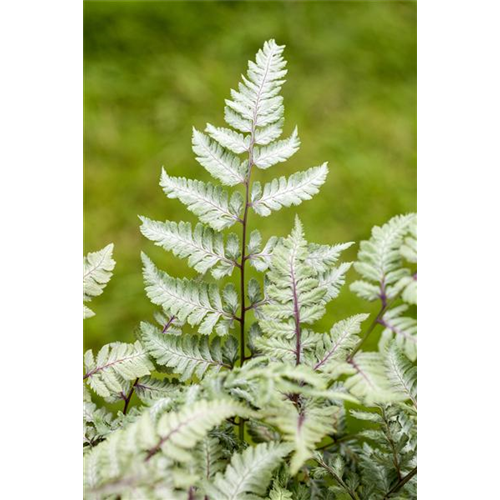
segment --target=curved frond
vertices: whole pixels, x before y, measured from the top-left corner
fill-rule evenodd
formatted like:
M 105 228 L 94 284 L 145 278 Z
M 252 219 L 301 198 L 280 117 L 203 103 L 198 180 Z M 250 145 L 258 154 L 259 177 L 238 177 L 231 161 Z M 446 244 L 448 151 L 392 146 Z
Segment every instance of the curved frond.
M 272 255 L 271 266 L 268 276 L 269 284 L 266 289 L 268 303 L 263 306 L 262 310 L 267 319 L 282 321 L 293 318 L 297 329 L 301 323 L 310 323 L 321 317 L 324 311 L 324 305 L 321 300 L 325 294 L 325 289 L 321 288 L 312 268 L 306 264 L 308 248 L 299 219 L 297 218 L 293 231 L 287 238 L 282 240 L 275 248 Z

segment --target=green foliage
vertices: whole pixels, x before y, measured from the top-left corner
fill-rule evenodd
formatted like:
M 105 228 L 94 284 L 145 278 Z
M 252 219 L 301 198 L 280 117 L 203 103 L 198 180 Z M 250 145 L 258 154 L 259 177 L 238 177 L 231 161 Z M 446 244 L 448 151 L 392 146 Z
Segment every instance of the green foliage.
M 362 242 L 358 256 L 358 261 L 355 265 L 356 270 L 361 274 L 364 280 L 353 283 L 350 289 L 366 300 L 374 300 L 381 298 L 385 300 L 393 298 L 399 291 L 401 281 L 408 277 L 410 273 L 408 269 L 402 267 L 402 256 L 401 249 L 404 237 L 413 226 L 415 215 L 411 214 L 404 216 L 397 216 L 381 227 L 373 227 L 372 236 L 369 241 Z
M 162 334 L 160 330 L 148 323 L 141 323 L 141 338 L 147 351 L 156 361 L 159 365 L 171 368 L 183 380 L 188 380 L 194 375 L 201 379 L 209 371 L 219 371 L 222 367 L 231 368 L 228 364 L 224 362 L 220 339 L 216 338 L 210 343 L 207 336 L 198 336 L 194 335 L 176 336 Z M 229 337 L 228 342 L 232 342 L 233 337 Z
M 100 396 L 107 397 L 114 393 L 122 393 L 124 390 L 124 382 L 132 380 L 145 375 L 149 375 L 154 368 L 143 346 L 138 342 L 132 344 L 118 343 L 119 342 L 106 345 L 101 349 L 95 358 L 91 350 L 87 351 L 84 356 L 85 372 L 84 378 L 92 389 Z
M 94 297 L 101 295 L 104 289 L 111 278 L 113 270 L 115 266 L 115 262 L 112 257 L 113 249 L 113 244 L 109 244 L 100 251 L 87 254 L 83 261 L 83 301 L 89 301 Z M 84 305 L 83 317 L 86 318 L 94 316 L 94 313 L 91 309 Z
M 213 482 L 206 485 L 205 489 L 209 496 L 215 500 L 242 500 L 263 497 L 271 480 L 273 471 L 284 457 L 289 453 L 290 449 L 289 445 L 274 443 L 261 443 L 254 447 L 248 447 L 243 453 L 233 455 L 230 463 L 223 474 L 218 473 Z
M 399 300 L 413 305 L 416 257 L 415 216 L 399 216 L 373 231 L 371 240 L 362 243 L 355 268 L 364 279 L 351 286 L 363 298 L 382 301 L 380 313 L 365 327 L 369 314 L 360 313 L 335 321 L 325 334 L 317 331 L 331 301 L 338 297 L 352 263 L 338 260 L 353 243 L 329 245 L 308 242 L 298 216 L 289 237 L 272 236 L 263 247 L 259 230 L 247 231 L 253 212 L 262 215 L 309 200 L 326 180 L 327 164 L 266 183 L 263 190 L 250 176 L 255 169 L 266 170 L 294 155 L 300 144 L 296 129 L 288 139 L 281 139 L 284 110 L 281 90 L 286 72 L 283 48 L 271 40 L 265 43 L 226 103 L 225 119 L 230 128 L 207 125 L 205 134 L 193 129 L 193 149 L 199 163 L 218 181 L 234 191 L 197 180 L 169 177 L 163 169 L 160 183 L 168 198 L 179 199 L 202 222 L 157 222 L 143 216 L 141 230 L 146 237 L 179 259 L 185 259 L 198 275 L 190 279 L 171 276 L 143 254 L 143 273 L 147 297 L 159 308 L 155 317 L 161 328 L 142 321 L 136 342 L 106 344 L 95 357 L 91 350 L 86 352 L 84 381 L 99 396 L 112 403 L 123 402 L 123 411 L 114 412 L 92 401 L 89 391 L 84 392 L 85 498 L 94 500 L 157 499 L 219 500 L 352 498 L 356 499 L 415 498 L 416 322 Z M 89 257 L 89 265 L 101 270 L 92 277 L 96 296 L 110 278 L 111 264 L 102 255 Z M 345 401 L 357 406 L 351 416 L 367 423 L 358 434 L 351 433 L 346 417 Z M 378 352 L 362 351 L 367 339 L 377 328 L 382 331 Z M 265 275 L 261 278 L 244 276 L 247 263 Z M 234 225 L 241 230 L 241 239 L 233 232 L 225 237 L 220 231 Z M 239 271 L 239 287 L 233 283 L 235 270 Z M 229 331 L 238 327 L 239 339 Z

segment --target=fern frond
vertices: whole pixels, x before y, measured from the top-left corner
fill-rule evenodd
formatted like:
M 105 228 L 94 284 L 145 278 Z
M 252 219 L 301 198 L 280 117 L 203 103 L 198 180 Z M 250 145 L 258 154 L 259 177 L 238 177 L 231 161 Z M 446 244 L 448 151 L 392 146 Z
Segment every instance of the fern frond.
M 261 249 L 262 238 L 260 232 L 257 230 L 253 230 L 251 234 L 247 246 L 247 258 L 252 266 L 260 272 L 264 272 L 270 267 L 272 252 L 279 240 L 277 237 L 271 237 L 263 248 Z
M 401 254 L 408 262 L 413 263 L 417 263 L 417 217 L 415 216 L 409 225 L 409 234 L 404 240 L 404 242 L 400 249 Z
M 328 302 L 335 298 L 339 295 L 341 287 L 345 284 L 345 277 L 347 272 L 351 268 L 352 264 L 350 261 L 346 263 L 342 263 L 337 267 L 335 267 L 321 274 L 318 279 L 319 286 L 326 291 L 323 301 Z
M 160 379 L 146 376 L 140 378 L 134 385 L 135 394 L 137 395 L 142 402 L 148 403 L 155 400 L 173 395 L 179 390 L 178 384 L 174 384 L 167 379 Z
M 142 234 L 157 245 L 181 258 L 188 258 L 188 264 L 200 273 L 204 274 L 210 269 L 218 278 L 231 273 L 237 263 L 225 256 L 223 237 L 221 233 L 216 233 L 213 229 L 202 224 L 197 224 L 193 231 L 190 222 L 165 222 L 153 221 L 145 217 L 140 217 L 142 222 L 141 229 Z M 220 268 L 214 270 L 215 265 Z M 218 266 L 221 262 L 224 266 Z
M 123 392 L 124 388 L 123 381 L 130 381 L 142 376 L 149 375 L 154 368 L 144 348 L 139 341 L 131 344 L 116 342 L 104 346 L 99 352 L 95 359 L 91 349 L 85 353 L 84 360 L 85 374 L 84 378 L 92 389 L 99 395 L 103 397 L 111 396 L 112 393 L 118 393 Z
M 321 288 L 312 268 L 305 263 L 308 249 L 304 236 L 300 220 L 296 218 L 295 226 L 290 236 L 280 242 L 273 251 L 271 268 L 268 274 L 269 284 L 266 289 L 268 299 L 268 303 L 261 308 L 267 319 L 276 320 L 286 320 L 293 318 L 297 329 L 303 323 L 311 323 L 323 315 L 324 309 L 324 304 L 321 300 L 325 294 L 325 289 Z M 276 329 L 282 326 L 276 323 Z
M 350 288 L 361 297 L 371 301 L 384 296 L 391 299 L 395 292 L 394 286 L 400 279 L 409 274 L 409 270 L 402 268 L 402 260 L 400 250 L 405 235 L 415 217 L 413 214 L 395 216 L 381 227 L 377 226 L 373 228 L 370 240 L 361 242 L 358 260 L 354 266 L 356 270 L 365 280 L 353 283 Z
M 201 477 L 205 480 L 209 480 L 219 472 L 223 470 L 226 464 L 225 457 L 225 449 L 222 443 L 216 438 L 209 435 L 200 442 L 198 447 L 194 451 L 197 468 Z
M 206 183 L 196 180 L 168 176 L 163 168 L 162 172 L 160 184 L 168 198 L 177 198 L 193 213 L 203 222 L 218 231 L 231 226 L 236 222 L 240 220 L 240 215 L 243 205 L 243 200 L 242 195 L 238 192 L 233 193 L 230 199 L 228 193 L 219 186 L 215 186 L 210 183 Z
M 160 330 L 148 323 L 142 322 L 141 327 L 141 338 L 147 351 L 156 361 L 160 365 L 171 368 L 173 372 L 179 375 L 181 380 L 187 380 L 195 375 L 201 379 L 208 372 L 212 373 L 217 372 L 223 367 L 229 367 L 223 360 L 220 338 L 216 338 L 210 343 L 209 338 L 205 336 L 186 335 L 180 336 L 163 335 Z
M 267 146 L 256 147 L 254 150 L 254 155 L 253 159 L 256 166 L 262 169 L 266 169 L 278 163 L 288 160 L 291 156 L 297 152 L 300 146 L 300 141 L 298 137 L 298 132 L 296 127 L 289 138 L 275 142 Z
M 267 500 L 293 500 L 293 497 L 291 492 L 275 483 L 269 494 L 269 499 Z
M 210 124 L 207 124 L 205 131 L 216 141 L 223 147 L 237 154 L 247 152 L 250 146 L 250 136 L 245 136 L 231 129 L 219 127 L 216 127 Z
M 241 163 L 238 157 L 231 152 L 225 149 L 213 139 L 193 128 L 193 137 L 192 141 L 194 153 L 197 155 L 196 159 L 211 175 L 221 181 L 224 185 L 233 186 L 244 183 L 246 175 L 246 161 Z
M 268 126 L 257 129 L 255 133 L 255 143 L 259 145 L 267 145 L 281 136 L 284 122 L 285 120 L 281 119 L 276 122 Z
M 351 368 L 349 371 L 352 375 L 345 382 L 345 388 L 355 396 L 359 397 L 369 406 L 375 403 L 389 403 L 404 400 L 401 395 L 393 390 L 392 384 L 388 381 L 386 367 L 383 356 L 379 353 L 373 352 L 359 352 L 348 363 Z
M 380 339 L 379 346 L 381 352 L 393 341 L 402 349 L 410 360 L 415 361 L 417 357 L 417 320 L 411 317 L 401 316 L 409 307 L 403 304 L 387 311 L 382 317 L 380 322 L 385 328 Z
M 230 463 L 223 474 L 218 473 L 212 483 L 207 483 L 205 488 L 211 500 L 249 500 L 257 495 L 264 495 L 271 480 L 273 471 L 290 451 L 290 446 L 286 444 L 272 443 L 262 443 L 253 447 L 249 447 L 241 454 L 237 453 L 233 455 Z
M 286 61 L 281 57 L 285 46 L 278 46 L 274 40 L 269 40 L 257 54 L 255 62 L 249 60 L 247 76 L 242 76 L 243 81 L 239 84 L 238 91 L 231 90 L 231 99 L 226 100 L 225 119 L 229 125 L 242 132 L 249 132 L 255 127 L 264 127 L 272 125 L 280 121 L 283 115 L 282 98 L 278 95 L 284 82 Z
M 250 415 L 249 410 L 240 403 L 227 399 L 216 400 L 209 401 L 201 400 L 185 406 L 178 411 L 164 414 L 158 421 L 157 432 L 160 438 L 156 445 L 149 450 L 146 459 L 147 460 L 160 451 L 168 457 L 181 462 L 190 461 L 191 455 L 188 450 L 193 449 L 207 434 L 209 430 L 225 421 L 225 419 L 235 416 L 245 417 Z
M 316 360 L 313 366 L 314 370 L 324 371 L 328 371 L 341 359 L 344 361 L 348 352 L 356 345 L 359 339 L 358 334 L 361 330 L 361 324 L 369 316 L 366 314 L 359 314 L 338 322 L 333 326 L 328 334 L 318 336 L 315 352 Z
M 332 268 L 337 261 L 341 253 L 345 250 L 351 247 L 354 243 L 352 242 L 343 243 L 334 245 L 321 245 L 313 243 L 308 243 L 308 255 L 306 258 L 306 263 L 315 269 L 319 273 L 324 273 L 332 269 Z
M 186 321 L 191 325 L 200 325 L 199 330 L 201 334 L 207 335 L 211 333 L 216 323 L 222 318 L 232 319 L 230 315 L 224 311 L 219 290 L 216 285 L 192 280 L 173 278 L 163 271 L 158 270 L 151 260 L 144 254 L 142 254 L 144 278 L 146 285 L 146 291 L 148 296 L 153 303 L 161 306 L 182 321 Z
M 340 411 L 338 407 L 332 406 L 317 406 L 310 402 L 301 406 L 299 409 L 290 401 L 282 401 L 281 403 L 264 412 L 266 421 L 277 427 L 284 436 L 284 440 L 293 444 L 294 453 L 290 463 L 290 471 L 291 475 L 295 475 L 303 464 L 312 456 L 316 446 L 324 437 L 330 433 L 334 432 L 334 415 Z
M 104 289 L 111 278 L 113 270 L 115 266 L 115 262 L 112 257 L 114 245 L 110 244 L 100 251 L 88 253 L 83 260 L 83 301 L 89 301 L 94 297 L 101 295 Z M 95 315 L 91 309 L 84 305 L 84 319 Z
M 289 178 L 283 177 L 273 180 L 269 183 L 265 184 L 263 191 L 259 182 L 254 183 L 252 187 L 251 201 L 251 205 L 255 212 L 262 216 L 269 216 L 273 210 L 276 211 L 284 207 L 289 207 L 293 205 L 298 205 L 304 201 L 309 200 L 318 193 L 321 186 L 325 182 L 328 171 L 327 162 L 326 164 L 293 174 Z
M 296 353 L 296 348 L 295 339 L 285 331 L 280 335 L 273 334 L 269 335 L 264 335 L 255 339 L 254 344 L 258 351 L 270 359 L 286 362 L 293 362 L 295 365 Z M 304 328 L 301 333 L 301 356 L 314 350 L 318 342 L 318 335 Z M 269 327 L 265 329 L 269 332 Z M 294 328 L 292 324 L 291 330 Z
M 406 357 L 399 348 L 396 343 L 393 342 L 387 350 L 385 357 L 388 378 L 392 384 L 393 389 L 401 393 L 405 399 L 411 400 L 416 409 L 417 407 L 417 369 Z

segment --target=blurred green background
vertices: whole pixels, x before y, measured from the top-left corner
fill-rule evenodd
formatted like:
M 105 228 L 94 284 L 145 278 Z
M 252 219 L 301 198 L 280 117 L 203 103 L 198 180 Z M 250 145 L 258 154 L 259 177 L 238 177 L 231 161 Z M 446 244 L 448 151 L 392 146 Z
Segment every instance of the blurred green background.
M 176 276 L 195 275 L 182 261 L 154 246 L 140 235 L 138 213 L 159 220 L 195 220 L 179 201 L 166 199 L 158 184 L 162 164 L 174 175 L 209 180 L 208 174 L 196 163 L 190 147 L 192 125 L 202 130 L 207 122 L 223 126 L 223 102 L 258 49 L 269 37 L 286 46 L 289 73 L 283 93 L 285 100 L 285 137 L 297 123 L 303 147 L 289 161 L 257 173 L 256 180 L 268 180 L 329 161 L 330 178 L 313 200 L 262 219 L 252 213 L 249 228 L 259 228 L 264 236 L 289 234 L 296 212 L 301 216 L 309 242 L 330 243 L 366 240 L 373 225 L 383 223 L 396 214 L 416 210 L 416 2 L 94 2 L 84 2 L 84 209 L 85 253 L 115 242 L 116 273 L 102 296 L 91 302 L 96 316 L 84 322 L 84 348 L 95 348 L 114 340 L 130 341 L 140 320 L 151 320 L 154 309 L 144 293 L 141 273 L 140 250 L 146 251 L 161 268 Z M 353 313 L 375 310 L 349 292 L 346 285 L 317 329 L 328 329 L 332 322 Z M 355 259 L 357 245 L 344 254 L 344 260 Z M 348 282 L 355 280 L 355 272 L 350 270 Z

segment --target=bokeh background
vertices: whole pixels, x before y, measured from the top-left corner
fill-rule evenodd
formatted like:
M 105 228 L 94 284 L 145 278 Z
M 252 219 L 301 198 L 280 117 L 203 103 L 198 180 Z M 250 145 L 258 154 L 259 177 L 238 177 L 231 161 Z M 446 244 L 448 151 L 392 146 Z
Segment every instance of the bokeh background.
M 150 304 L 143 290 L 140 255 L 142 249 L 162 268 L 176 276 L 194 276 L 193 271 L 180 260 L 154 246 L 140 235 L 138 213 L 159 220 L 195 220 L 179 201 L 166 199 L 158 184 L 162 164 L 174 175 L 209 180 L 207 172 L 197 164 L 191 150 L 191 126 L 203 129 L 207 121 L 222 127 L 224 100 L 262 43 L 270 37 L 285 45 L 289 72 L 284 90 L 286 123 L 285 137 L 297 123 L 303 147 L 290 160 L 257 174 L 256 179 L 264 181 L 329 161 L 329 179 L 316 197 L 300 206 L 282 210 L 265 219 L 252 214 L 249 227 L 260 229 L 264 236 L 289 234 L 296 212 L 301 216 L 309 242 L 330 243 L 366 240 L 373 225 L 382 224 L 395 214 L 416 211 L 416 3 L 410 2 L 125 2 L 91 2 L 84 2 L 84 214 L 84 253 L 97 250 L 111 242 L 115 242 L 116 273 L 102 296 L 91 301 L 96 316 L 84 322 L 84 348 L 97 348 L 113 340 L 131 341 L 140 320 L 151 320 L 155 307 Z M 317 329 L 321 330 L 350 314 L 375 310 L 349 292 L 347 285 L 333 304 Z M 343 260 L 354 260 L 358 245 L 345 253 Z M 348 283 L 356 278 L 354 269 L 348 274 Z

